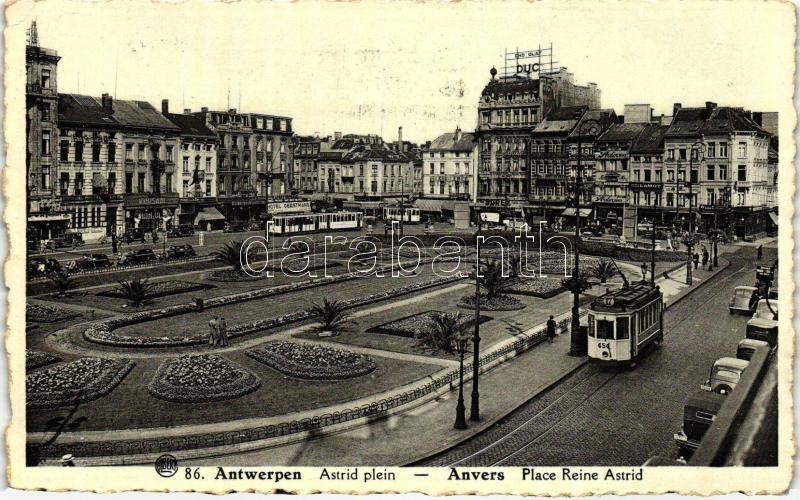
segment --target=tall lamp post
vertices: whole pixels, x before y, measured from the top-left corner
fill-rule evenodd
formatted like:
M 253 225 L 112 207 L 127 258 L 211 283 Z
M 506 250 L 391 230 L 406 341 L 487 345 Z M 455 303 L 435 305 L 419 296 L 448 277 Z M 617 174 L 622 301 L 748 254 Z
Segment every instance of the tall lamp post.
M 459 391 L 456 409 L 456 417 L 454 425 L 454 429 L 462 430 L 467 428 L 465 413 L 465 408 L 463 392 L 464 378 L 464 359 L 469 339 L 467 335 L 460 334 L 455 339 L 456 348 L 460 358 L 459 371 Z
M 577 146 L 577 163 L 575 185 L 575 214 L 576 220 L 574 238 L 574 266 L 572 279 L 573 283 L 573 300 L 569 356 L 581 356 L 585 354 L 585 348 L 580 329 L 579 307 L 580 295 L 579 247 L 580 229 L 580 202 L 582 187 L 582 166 L 581 162 L 584 131 L 593 136 L 600 130 L 601 126 L 597 120 L 589 119 L 581 123 L 578 129 Z
M 683 239 L 684 243 L 687 247 L 687 270 L 686 285 L 692 285 L 693 280 L 692 274 L 693 248 L 698 243 L 695 232 L 695 226 L 694 222 L 695 216 L 693 205 L 692 189 L 693 185 L 692 175 L 693 171 L 693 163 L 696 156 L 698 160 L 705 150 L 705 144 L 701 141 L 697 141 L 690 147 L 689 162 L 689 174 L 686 183 L 689 190 L 689 230 L 687 236 Z
M 272 181 L 272 171 L 266 171 L 258 173 L 260 178 L 265 181 L 265 203 L 264 226 L 264 237 L 267 242 L 269 239 L 269 226 L 268 221 L 270 220 L 269 199 L 269 194 L 270 188 Z
M 475 319 L 473 341 L 473 372 L 470 416 L 470 420 L 475 421 L 480 421 L 479 400 L 479 376 L 480 372 L 479 359 L 480 331 L 480 284 L 479 280 L 480 262 L 480 251 L 479 238 L 481 234 L 482 223 L 480 210 L 476 208 L 477 221 L 476 242 L 475 286 Z

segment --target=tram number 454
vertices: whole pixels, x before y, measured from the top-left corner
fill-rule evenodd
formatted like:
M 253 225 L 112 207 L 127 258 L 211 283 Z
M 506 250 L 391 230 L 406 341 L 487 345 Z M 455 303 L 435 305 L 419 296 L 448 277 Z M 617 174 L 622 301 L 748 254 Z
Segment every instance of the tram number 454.
M 605 342 L 601 342 L 597 344 L 597 348 L 600 349 L 608 349 L 610 348 L 610 344 Z

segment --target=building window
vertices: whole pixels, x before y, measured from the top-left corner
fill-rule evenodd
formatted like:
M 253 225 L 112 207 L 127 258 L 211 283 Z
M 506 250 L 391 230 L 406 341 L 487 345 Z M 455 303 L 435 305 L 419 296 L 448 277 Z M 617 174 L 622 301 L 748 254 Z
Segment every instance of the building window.
M 713 142 L 709 142 L 707 147 L 706 154 L 708 158 L 714 158 L 716 154 L 716 144 Z
M 70 174 L 66 172 L 62 172 L 60 175 L 59 186 L 60 195 L 64 196 L 68 195 L 68 188 L 70 180 Z
M 51 84 L 51 71 L 48 69 L 42 69 L 41 76 L 41 87 L 44 89 L 49 89 Z
M 77 172 L 75 177 L 74 194 L 77 196 L 81 196 L 83 192 L 84 182 L 83 173 L 79 172 Z
M 194 167 L 195 170 L 199 170 L 200 168 L 200 160 L 199 156 L 195 158 Z
M 114 163 L 116 160 L 115 155 L 116 157 L 116 148 L 114 143 L 109 143 L 107 146 L 107 151 L 108 157 L 107 161 L 110 163 Z
M 207 196 L 211 196 L 212 183 L 211 180 L 206 180 L 205 183 L 205 195 Z
M 747 180 L 746 175 L 746 165 L 738 165 L 737 176 L 737 181 L 745 181 Z
M 746 158 L 747 156 L 747 146 L 746 142 L 738 142 L 737 151 L 737 158 Z
M 41 115 L 41 120 L 47 122 L 49 122 L 51 118 L 50 113 L 50 106 L 48 105 L 43 105 L 40 111 Z
M 49 131 L 43 131 L 41 141 L 41 154 L 44 156 L 51 156 L 51 137 Z
M 93 143 L 92 146 L 92 161 L 95 162 L 100 162 L 100 151 L 101 145 L 98 143 Z
M 187 157 L 183 157 L 182 166 L 183 171 L 184 173 L 188 173 L 189 169 L 188 170 L 189 162 L 189 158 Z
M 125 193 L 130 195 L 133 191 L 133 173 L 126 173 L 125 176 Z
M 168 173 L 166 174 L 165 185 L 165 191 L 166 193 L 170 193 L 173 191 L 172 186 L 172 174 Z
M 211 160 L 210 158 L 206 158 L 205 165 L 205 169 L 210 172 L 211 168 Z
M 166 161 L 171 162 L 173 162 L 173 146 L 167 146 L 166 149 Z
M 78 162 L 82 162 L 83 160 L 83 143 L 80 139 L 75 142 L 75 161 Z
M 189 181 L 187 180 L 183 180 L 182 191 L 182 196 L 184 197 L 188 197 L 189 189 Z
M 687 159 L 686 150 L 687 149 L 681 148 L 679 150 L 679 159 L 681 160 L 685 160 Z
M 719 157 L 723 158 L 727 158 L 728 157 L 727 146 L 727 142 L 720 142 L 719 145 Z
M 40 189 L 45 190 L 50 190 L 50 170 L 48 166 L 43 166 L 41 170 L 41 180 Z
M 126 161 L 132 161 L 134 160 L 133 153 L 133 144 L 126 144 L 125 147 L 125 157 Z
M 719 180 L 724 181 L 722 180 L 727 180 L 727 166 L 723 165 L 719 165 Z
M 116 189 L 116 176 L 115 172 L 109 172 L 107 180 L 107 190 L 108 194 L 114 194 Z
M 140 144 L 139 146 L 138 144 L 138 152 L 137 159 L 140 161 L 145 161 L 146 157 L 146 147 L 144 144 Z
M 137 192 L 140 193 L 144 193 L 145 191 L 145 173 L 139 173 L 138 176 Z
M 668 160 L 673 160 L 675 159 L 674 154 L 674 149 L 669 149 L 668 148 L 667 153 Z
M 69 149 L 69 142 L 67 141 L 64 140 L 60 141 L 60 161 L 64 162 L 68 161 Z
M 715 179 L 715 166 L 713 165 L 708 165 L 707 168 L 707 180 L 710 181 L 714 181 Z

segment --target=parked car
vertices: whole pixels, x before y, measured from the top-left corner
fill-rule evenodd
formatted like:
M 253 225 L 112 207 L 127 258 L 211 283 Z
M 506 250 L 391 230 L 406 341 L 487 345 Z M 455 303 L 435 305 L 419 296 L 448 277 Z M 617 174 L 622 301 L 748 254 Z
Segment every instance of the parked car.
M 260 223 L 256 221 L 252 221 L 254 222 L 250 222 L 246 229 L 249 231 L 255 231 L 262 230 L 264 227 L 263 223 Z
M 723 394 L 704 391 L 699 391 L 688 399 L 684 406 L 683 424 L 681 430 L 673 435 L 675 441 L 679 449 L 680 456 L 688 460 L 699 446 L 704 435 L 714 420 L 725 399 Z
M 97 253 L 89 255 L 83 256 L 70 262 L 67 268 L 72 271 L 82 271 L 106 268 L 111 266 L 111 262 L 106 254 Z
M 144 231 L 138 228 L 126 230 L 119 238 L 123 243 L 129 244 L 135 241 L 138 241 L 144 244 L 145 240 Z
M 242 232 L 246 230 L 246 228 L 244 224 L 236 223 L 232 224 L 226 224 L 224 228 L 223 232 L 227 233 Z
M 746 331 L 746 338 L 750 339 L 759 340 L 766 342 L 773 347 L 777 345 L 778 333 L 778 302 L 774 299 L 762 299 L 759 300 L 752 318 L 747 322 Z
M 139 264 L 148 262 L 155 261 L 157 258 L 152 249 L 135 249 L 137 250 L 132 250 L 125 253 L 120 257 L 119 263 L 123 265 Z
M 173 238 L 180 237 L 185 237 L 194 235 L 194 230 L 193 226 L 189 225 L 177 225 L 179 226 L 174 226 L 167 231 L 167 237 Z
M 55 250 L 59 248 L 74 248 L 83 246 L 85 244 L 80 233 L 66 233 L 63 235 L 58 237 L 45 240 L 45 246 L 51 250 Z
M 758 289 L 752 286 L 738 286 L 734 289 L 734 293 L 729 302 L 729 312 L 733 314 L 738 312 L 745 313 L 749 315 L 753 313 L 750 302 L 754 292 Z
M 747 338 L 745 338 L 738 343 L 737 348 L 737 353 L 736 357 L 743 360 L 750 361 L 755 350 L 759 347 L 769 347 L 768 343 L 763 341 Z
M 713 363 L 708 380 L 701 387 L 702 390 L 727 395 L 735 388 L 739 381 L 743 372 L 750 362 L 740 359 L 728 357 L 724 357 L 718 359 Z
M 28 263 L 28 278 L 42 276 L 50 272 L 55 272 L 62 269 L 60 262 L 51 258 L 33 258 Z
M 191 257 L 196 255 L 195 251 L 191 245 L 187 244 L 181 245 L 171 245 L 166 251 L 166 258 L 182 258 Z

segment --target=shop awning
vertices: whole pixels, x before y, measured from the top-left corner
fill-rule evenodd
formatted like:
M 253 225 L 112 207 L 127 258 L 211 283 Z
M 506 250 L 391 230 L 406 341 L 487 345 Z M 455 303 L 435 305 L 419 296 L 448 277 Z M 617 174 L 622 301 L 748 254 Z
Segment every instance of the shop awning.
M 768 212 L 770 217 L 772 221 L 775 225 L 778 225 L 778 215 L 773 212 Z
M 219 212 L 217 208 L 213 207 L 204 207 L 201 212 L 198 213 L 195 218 L 194 223 L 196 225 L 204 221 L 208 221 L 225 220 L 225 217 Z
M 417 199 L 414 203 L 415 207 L 420 209 L 420 211 L 425 212 L 441 212 L 443 200 L 429 199 Z
M 566 208 L 561 215 L 564 216 L 576 216 L 576 208 Z M 592 208 L 580 208 L 580 217 L 589 217 L 592 212 Z
M 28 217 L 28 223 L 45 222 L 54 222 L 56 221 L 67 222 L 70 220 L 70 216 L 67 214 L 33 214 Z

